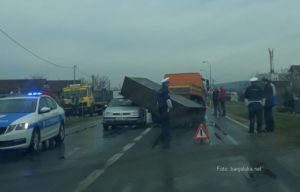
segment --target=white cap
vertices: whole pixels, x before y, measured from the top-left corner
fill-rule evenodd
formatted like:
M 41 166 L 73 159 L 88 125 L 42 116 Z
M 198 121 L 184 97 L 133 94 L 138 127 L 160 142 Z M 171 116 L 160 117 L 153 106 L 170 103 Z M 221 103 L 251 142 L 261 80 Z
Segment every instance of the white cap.
M 258 81 L 258 78 L 256 77 L 252 77 L 250 80 L 250 82 L 253 82 Z
M 169 82 L 169 77 L 166 78 L 162 80 L 161 79 L 161 83 Z

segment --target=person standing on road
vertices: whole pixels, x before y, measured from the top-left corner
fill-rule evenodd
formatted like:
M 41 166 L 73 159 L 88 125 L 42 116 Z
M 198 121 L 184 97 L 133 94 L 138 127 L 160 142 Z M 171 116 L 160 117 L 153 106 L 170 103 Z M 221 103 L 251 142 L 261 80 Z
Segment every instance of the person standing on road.
M 262 80 L 264 87 L 264 94 L 265 102 L 264 111 L 265 129 L 264 131 L 269 132 L 273 132 L 275 128 L 275 125 L 273 117 L 273 108 L 275 105 L 275 94 L 276 90 L 274 85 L 266 78 L 263 78 Z
M 172 109 L 172 103 L 169 94 L 169 78 L 166 78 L 161 81 L 162 85 L 161 89 L 158 92 L 157 99 L 159 116 L 161 125 L 161 134 L 160 138 L 163 145 L 163 148 L 169 148 L 171 136 L 170 133 L 170 119 L 169 114 L 171 107 Z
M 217 116 L 221 114 L 219 103 L 219 91 L 217 87 L 215 87 L 213 91 L 213 95 L 212 97 L 214 108 L 214 116 L 219 117 Z
M 220 88 L 219 99 L 221 110 L 221 114 L 222 116 L 226 116 L 226 110 L 225 106 L 226 98 L 226 92 L 224 88 L 222 87 Z
M 245 100 L 245 104 L 248 108 L 248 112 L 250 124 L 249 129 L 249 133 L 252 134 L 254 133 L 255 122 L 256 120 L 257 128 L 257 133 L 261 133 L 262 129 L 262 115 L 264 103 L 263 92 L 262 88 L 258 85 L 258 78 L 256 77 L 254 77 L 250 79 L 251 84 L 246 90 L 244 96 Z
M 78 114 L 78 109 L 79 99 L 77 95 L 73 94 L 71 97 L 72 108 L 72 112 L 74 116 L 77 116 Z

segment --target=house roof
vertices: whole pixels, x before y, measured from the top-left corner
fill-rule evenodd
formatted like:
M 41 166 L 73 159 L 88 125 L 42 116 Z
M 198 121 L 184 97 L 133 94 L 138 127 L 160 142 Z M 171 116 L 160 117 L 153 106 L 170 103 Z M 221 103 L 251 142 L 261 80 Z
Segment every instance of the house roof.
M 46 79 L 17 79 L 13 80 L 0 80 L 0 93 L 8 93 L 12 91 L 15 92 L 21 91 L 22 92 L 30 92 L 40 90 L 47 81 Z
M 292 65 L 290 68 L 290 72 L 295 73 L 296 71 L 299 75 L 300 73 L 300 65 Z

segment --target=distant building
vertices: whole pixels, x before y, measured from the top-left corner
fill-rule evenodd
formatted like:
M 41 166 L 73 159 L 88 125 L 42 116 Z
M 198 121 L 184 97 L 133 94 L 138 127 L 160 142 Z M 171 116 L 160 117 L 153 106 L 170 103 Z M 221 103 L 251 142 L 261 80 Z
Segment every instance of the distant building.
M 292 65 L 290 68 L 289 73 L 290 71 L 291 79 L 291 83 L 293 88 L 293 92 L 295 96 L 299 99 L 300 97 L 300 65 Z
M 12 93 L 10 92 L 17 93 L 22 93 L 33 92 L 42 90 L 44 84 L 46 84 L 47 80 L 45 79 L 16 79 L 12 80 L 0 80 L 0 93 L 3 94 Z
M 17 93 L 39 92 L 45 91 L 49 92 L 54 96 L 59 98 L 62 92 L 62 88 L 74 83 L 74 81 L 72 80 L 56 80 L 38 79 L 12 79 L 8 80 L 0 80 L 0 94 Z M 81 83 L 81 81 L 76 79 L 75 83 L 77 84 Z
M 290 71 L 292 75 L 298 78 L 300 78 L 300 65 L 293 65 L 291 66 L 289 71 Z

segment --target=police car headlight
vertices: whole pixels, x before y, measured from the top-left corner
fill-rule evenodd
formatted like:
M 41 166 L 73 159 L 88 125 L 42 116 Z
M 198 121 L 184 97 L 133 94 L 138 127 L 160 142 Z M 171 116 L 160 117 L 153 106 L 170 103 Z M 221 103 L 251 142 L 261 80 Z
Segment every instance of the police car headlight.
M 21 124 L 17 124 L 8 126 L 8 128 L 6 132 L 7 133 L 8 133 L 14 130 L 24 130 L 28 129 L 29 125 L 29 123 L 19 123 Z
M 30 124 L 26 122 L 26 123 L 17 124 L 15 130 L 23 130 L 28 129 L 29 125 Z

